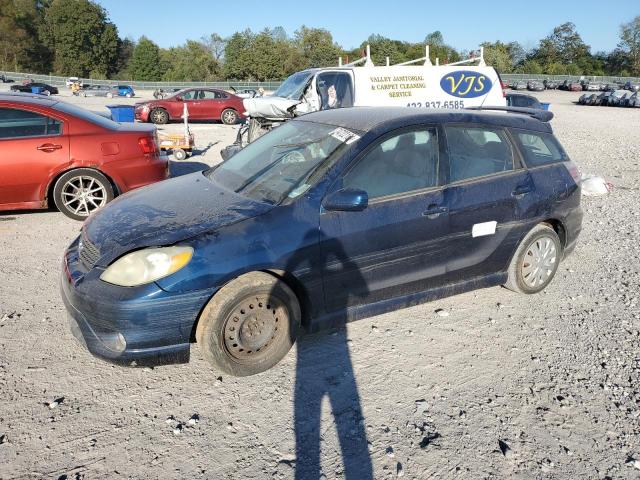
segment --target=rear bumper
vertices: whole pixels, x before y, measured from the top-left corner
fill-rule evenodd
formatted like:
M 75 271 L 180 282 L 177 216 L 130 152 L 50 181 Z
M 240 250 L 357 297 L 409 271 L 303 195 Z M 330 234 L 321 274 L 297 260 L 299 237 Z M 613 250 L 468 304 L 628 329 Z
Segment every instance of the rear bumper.
M 566 258 L 573 252 L 577 244 L 578 238 L 582 230 L 583 212 L 582 207 L 578 207 L 567 216 L 564 221 L 565 233 L 565 243 L 563 251 L 563 257 Z
M 168 293 L 154 283 L 140 287 L 126 288 L 108 284 L 98 279 L 103 270 L 97 267 L 84 273 L 77 257 L 77 239 L 64 254 L 61 284 L 61 295 L 67 311 L 71 330 L 82 346 L 95 356 L 113 363 L 128 365 L 158 365 L 188 362 L 192 331 L 200 312 L 212 294 L 209 290 L 183 293 Z

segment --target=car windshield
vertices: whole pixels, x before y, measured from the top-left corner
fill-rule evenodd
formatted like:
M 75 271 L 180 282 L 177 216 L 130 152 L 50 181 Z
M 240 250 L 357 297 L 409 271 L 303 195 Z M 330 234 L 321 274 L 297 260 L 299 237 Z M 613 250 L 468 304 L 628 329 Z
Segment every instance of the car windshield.
M 311 72 L 298 72 L 288 77 L 284 82 L 277 90 L 274 94 L 274 96 L 295 100 L 299 100 L 303 93 L 303 91 L 309 79 L 313 73 Z
M 87 110 L 65 102 L 58 102 L 51 107 L 54 109 L 72 115 L 81 119 L 110 130 L 119 130 L 119 124 L 107 118 Z
M 304 121 L 289 121 L 249 145 L 225 162 L 205 172 L 208 178 L 240 194 L 258 201 L 274 204 L 279 204 L 288 198 L 293 199 L 307 191 L 348 147 L 360 138 L 360 134 L 341 127 Z

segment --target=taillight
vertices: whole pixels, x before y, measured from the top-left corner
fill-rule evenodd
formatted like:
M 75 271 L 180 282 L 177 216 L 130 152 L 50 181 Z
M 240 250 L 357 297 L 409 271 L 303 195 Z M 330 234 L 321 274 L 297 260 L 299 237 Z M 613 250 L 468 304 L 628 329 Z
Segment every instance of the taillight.
M 564 162 L 564 163 L 568 171 L 576 183 L 579 184 L 581 180 L 581 174 L 576 164 L 571 161 Z
M 144 154 L 152 154 L 157 152 L 157 145 L 153 137 L 142 137 L 138 139 L 138 143 L 141 149 Z

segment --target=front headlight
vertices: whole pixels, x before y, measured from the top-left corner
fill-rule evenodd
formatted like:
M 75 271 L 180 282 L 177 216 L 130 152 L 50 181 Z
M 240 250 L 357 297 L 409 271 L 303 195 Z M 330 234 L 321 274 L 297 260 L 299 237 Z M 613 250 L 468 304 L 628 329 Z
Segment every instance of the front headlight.
M 193 254 L 193 248 L 184 246 L 175 246 L 173 247 L 149 248 L 133 252 L 125 255 L 109 266 L 100 277 L 103 281 L 121 286 L 130 287 L 150 283 L 176 272 L 188 264 Z

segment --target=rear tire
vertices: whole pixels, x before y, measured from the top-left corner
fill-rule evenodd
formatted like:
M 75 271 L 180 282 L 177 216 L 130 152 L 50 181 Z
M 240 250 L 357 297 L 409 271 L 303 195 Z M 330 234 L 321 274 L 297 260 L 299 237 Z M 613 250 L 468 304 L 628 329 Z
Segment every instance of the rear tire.
M 165 110 L 157 108 L 151 111 L 149 118 L 152 123 L 160 125 L 167 124 L 169 120 L 169 115 Z
M 513 291 L 526 294 L 533 294 L 542 291 L 552 280 L 556 272 L 562 257 L 562 246 L 556 232 L 549 226 L 545 224 L 538 224 L 523 239 L 517 249 L 511 261 L 508 271 L 508 279 L 504 286 Z
M 284 282 L 269 274 L 262 272 L 251 272 L 232 281 L 223 287 L 209 302 L 200 316 L 196 331 L 196 341 L 200 345 L 205 358 L 215 368 L 234 376 L 247 376 L 263 372 L 275 365 L 286 355 L 294 343 L 299 330 L 301 314 L 299 303 L 294 293 Z
M 221 114 L 221 122 L 227 125 L 233 125 L 237 123 L 238 119 L 238 115 L 236 111 L 230 108 L 226 108 L 228 109 L 223 110 Z
M 109 180 L 103 174 L 96 170 L 84 168 L 79 168 L 65 173 L 56 181 L 53 192 L 53 199 L 58 210 L 66 216 L 75 220 L 84 221 L 90 214 L 109 203 L 114 197 L 114 190 Z

